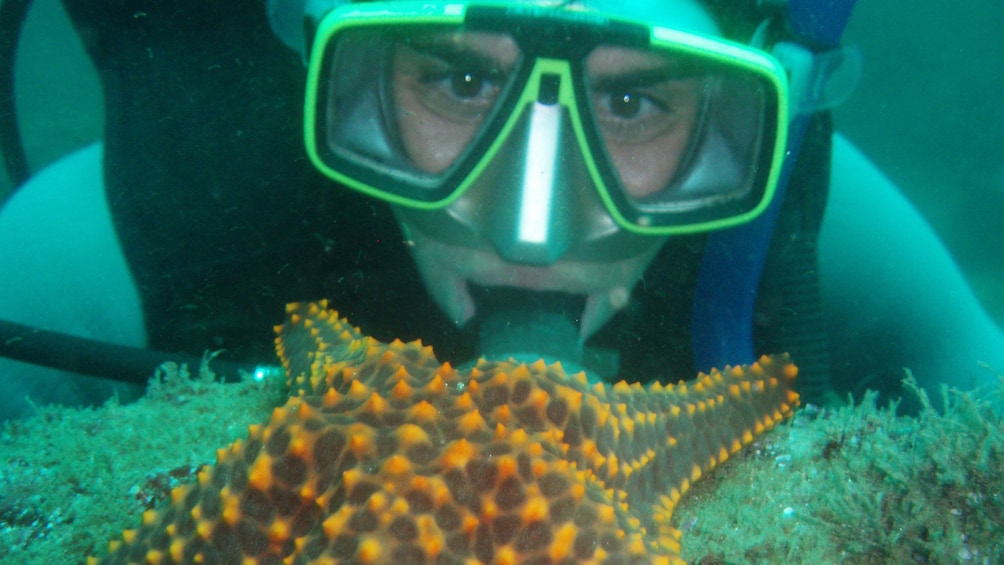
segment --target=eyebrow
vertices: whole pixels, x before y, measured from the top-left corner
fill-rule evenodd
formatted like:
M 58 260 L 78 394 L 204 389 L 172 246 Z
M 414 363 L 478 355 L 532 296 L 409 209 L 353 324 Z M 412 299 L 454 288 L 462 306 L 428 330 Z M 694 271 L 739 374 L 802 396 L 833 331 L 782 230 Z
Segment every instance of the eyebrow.
M 508 72 L 504 67 L 501 61 L 471 46 L 439 38 L 420 39 L 403 37 L 399 41 L 421 54 L 441 59 L 452 66 L 466 68 L 492 78 L 504 79 Z
M 665 66 L 663 67 L 623 72 L 605 73 L 590 80 L 590 84 L 593 89 L 600 90 L 611 89 L 625 86 L 642 87 L 673 81 L 682 80 L 693 77 L 696 73 L 692 72 L 682 72 L 677 66 Z

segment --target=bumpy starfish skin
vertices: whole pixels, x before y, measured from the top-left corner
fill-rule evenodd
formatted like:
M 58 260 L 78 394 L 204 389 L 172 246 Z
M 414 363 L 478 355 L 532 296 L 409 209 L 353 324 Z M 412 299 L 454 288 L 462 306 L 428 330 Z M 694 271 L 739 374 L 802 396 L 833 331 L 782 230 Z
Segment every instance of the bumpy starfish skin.
M 684 563 L 679 554 L 680 533 L 669 524 L 673 508 L 692 482 L 788 415 L 799 400 L 792 390 L 796 369 L 785 357 L 764 357 L 751 366 L 730 368 L 671 386 L 587 385 L 584 375 L 566 376 L 559 365 L 480 362 L 466 374 L 440 362 L 420 342 L 384 344 L 362 334 L 321 303 L 288 305 L 289 320 L 278 328 L 277 348 L 288 373 L 292 396 L 264 426 L 251 426 L 249 438 L 219 451 L 216 467 L 200 472 L 197 483 L 174 490 L 170 506 L 144 514 L 141 528 L 127 531 L 102 563 L 375 563 L 413 564 Z

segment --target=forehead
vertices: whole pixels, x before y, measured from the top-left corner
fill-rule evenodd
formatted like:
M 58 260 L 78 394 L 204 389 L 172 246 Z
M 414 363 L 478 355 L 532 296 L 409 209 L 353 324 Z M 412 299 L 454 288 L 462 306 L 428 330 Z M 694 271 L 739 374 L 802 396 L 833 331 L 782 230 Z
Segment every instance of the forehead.
M 720 35 L 720 31 L 711 14 L 696 0 L 575 0 L 571 2 L 550 0 L 516 0 L 517 2 L 547 6 L 560 4 L 614 14 L 660 26 L 668 27 L 694 33 L 709 35 Z

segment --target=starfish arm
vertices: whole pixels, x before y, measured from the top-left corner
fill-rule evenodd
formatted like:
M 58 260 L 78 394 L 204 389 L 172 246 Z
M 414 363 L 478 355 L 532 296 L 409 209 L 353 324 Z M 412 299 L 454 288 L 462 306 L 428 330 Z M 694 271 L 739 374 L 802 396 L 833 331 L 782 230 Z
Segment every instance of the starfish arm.
M 198 483 L 174 490 L 169 507 L 144 514 L 143 525 L 112 544 L 107 563 L 241 562 L 246 563 L 576 563 L 681 563 L 678 532 L 670 524 L 673 507 L 692 482 L 791 413 L 798 400 L 791 388 L 796 372 L 786 357 L 764 357 L 755 364 L 699 376 L 695 382 L 666 386 L 589 386 L 583 374 L 567 376 L 559 365 L 481 361 L 467 373 L 460 373 L 419 342 L 385 344 L 366 336 L 321 303 L 290 304 L 286 323 L 277 328 L 277 350 L 287 371 L 291 398 L 262 426 L 251 426 L 248 439 L 218 451 L 217 465 L 200 473 Z

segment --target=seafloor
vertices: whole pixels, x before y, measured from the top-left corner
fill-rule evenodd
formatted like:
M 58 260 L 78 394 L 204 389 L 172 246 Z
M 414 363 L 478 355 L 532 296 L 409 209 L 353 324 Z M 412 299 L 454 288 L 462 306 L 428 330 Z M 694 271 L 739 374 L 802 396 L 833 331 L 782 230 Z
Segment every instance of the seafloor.
M 943 397 L 931 401 L 908 382 L 906 387 L 924 406 L 917 417 L 897 417 L 893 410 L 877 408 L 871 394 L 859 406 L 820 410 L 811 406 L 800 409 L 792 420 L 767 434 L 698 482 L 680 504 L 673 519 L 683 533 L 684 556 L 692 563 L 1004 563 L 1004 420 L 989 406 L 1000 403 L 1004 386 L 980 395 L 944 391 Z M 168 366 L 159 371 L 145 398 L 124 406 L 113 402 L 96 409 L 39 408 L 34 417 L 7 423 L 0 433 L 0 563 L 21 564 L 81 563 L 87 555 L 100 551 L 125 528 L 137 526 L 141 512 L 160 503 L 174 485 L 193 480 L 197 467 L 215 461 L 215 450 L 245 435 L 249 424 L 262 422 L 283 399 L 278 387 L 251 382 L 223 385 L 204 369 L 196 375 Z

